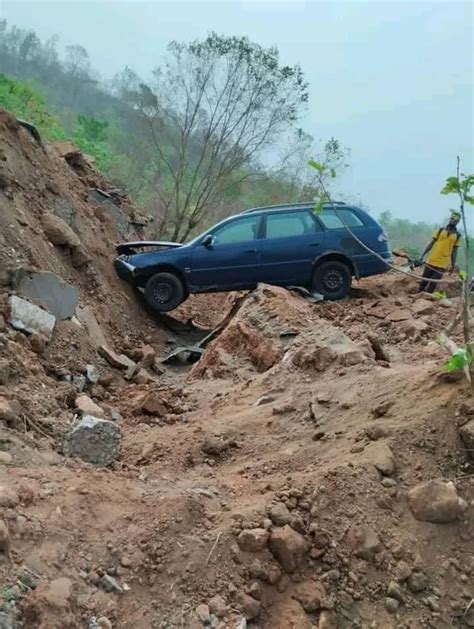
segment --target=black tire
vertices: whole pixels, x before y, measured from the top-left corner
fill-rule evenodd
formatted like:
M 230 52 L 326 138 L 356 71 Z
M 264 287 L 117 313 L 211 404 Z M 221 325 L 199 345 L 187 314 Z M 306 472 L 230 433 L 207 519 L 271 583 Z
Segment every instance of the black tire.
M 314 271 L 313 280 L 313 289 L 323 295 L 326 299 L 334 301 L 342 299 L 347 296 L 351 286 L 352 280 L 352 273 L 347 264 L 338 260 L 328 260 L 317 265 Z
M 182 281 L 174 274 L 165 272 L 161 272 L 152 276 L 146 283 L 144 292 L 145 300 L 150 307 L 159 312 L 168 312 L 178 307 L 185 300 L 185 292 Z

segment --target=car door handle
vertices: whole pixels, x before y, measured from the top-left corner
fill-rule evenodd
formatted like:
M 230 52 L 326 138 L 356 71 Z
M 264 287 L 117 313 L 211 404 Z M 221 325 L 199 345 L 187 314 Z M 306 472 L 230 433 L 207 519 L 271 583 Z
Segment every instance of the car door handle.
M 245 250 L 245 253 L 257 253 L 257 249 L 247 249 L 249 250 Z
M 308 244 L 310 245 L 308 246 L 315 247 L 319 246 L 322 244 L 319 242 L 313 242 Z

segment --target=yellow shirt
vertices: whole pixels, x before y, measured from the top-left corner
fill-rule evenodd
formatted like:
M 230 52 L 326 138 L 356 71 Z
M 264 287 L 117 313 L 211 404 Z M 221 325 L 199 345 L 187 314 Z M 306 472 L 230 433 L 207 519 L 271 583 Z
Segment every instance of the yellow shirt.
M 459 246 L 460 236 L 457 231 L 449 232 L 445 229 L 437 229 L 432 236 L 435 242 L 426 261 L 428 265 L 439 268 L 448 269 L 451 265 L 451 258 L 454 248 Z

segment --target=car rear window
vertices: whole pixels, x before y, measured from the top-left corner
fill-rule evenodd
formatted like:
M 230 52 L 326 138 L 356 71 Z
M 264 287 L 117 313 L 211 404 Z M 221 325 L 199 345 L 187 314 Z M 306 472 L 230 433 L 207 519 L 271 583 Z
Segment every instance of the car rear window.
M 266 218 L 266 239 L 272 239 L 299 236 L 310 233 L 316 232 L 316 222 L 307 210 L 295 212 L 280 212 L 272 214 L 268 214 Z
M 317 216 L 328 230 L 337 229 L 344 229 L 344 224 L 351 228 L 354 227 L 359 227 L 364 225 L 357 215 L 351 210 L 347 208 L 336 208 L 336 210 L 330 208 L 326 208 Z

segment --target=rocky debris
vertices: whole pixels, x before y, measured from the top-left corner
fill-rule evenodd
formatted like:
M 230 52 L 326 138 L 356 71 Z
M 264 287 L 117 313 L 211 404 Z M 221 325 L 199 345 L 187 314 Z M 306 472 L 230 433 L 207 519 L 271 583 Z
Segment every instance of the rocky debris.
M 210 434 L 205 437 L 203 442 L 201 445 L 201 450 L 206 454 L 213 456 L 219 456 L 226 451 L 229 447 L 229 443 L 222 436 Z
M 458 496 L 456 489 L 453 483 L 438 479 L 434 479 L 420 484 L 413 488 L 408 493 L 408 503 L 413 515 L 417 520 L 435 523 L 447 523 L 455 521 L 463 512 L 466 506 L 465 502 Z
M 422 316 L 423 315 L 430 315 L 434 313 L 436 308 L 434 302 L 422 298 L 416 300 L 412 307 L 414 314 Z
M 389 321 L 397 323 L 411 319 L 411 315 L 410 311 L 402 308 L 394 308 L 387 314 L 385 318 Z
M 15 291 L 48 311 L 58 320 L 70 319 L 75 313 L 79 299 L 79 291 L 77 288 L 65 283 L 56 274 L 49 272 L 29 272 L 27 269 L 21 268 L 15 272 L 12 282 Z
M 196 607 L 195 611 L 197 616 L 200 621 L 201 622 L 206 625 L 210 624 L 211 620 L 210 609 L 209 611 L 209 606 L 205 604 L 201 604 Z
M 391 598 L 396 600 L 401 603 L 404 603 L 405 597 L 402 589 L 398 582 L 394 581 L 391 581 L 388 586 L 387 591 L 387 596 Z
M 459 431 L 462 440 L 466 449 L 467 455 L 469 458 L 474 459 L 474 419 L 467 423 L 462 426 Z
M 390 476 L 394 473 L 396 468 L 395 459 L 392 451 L 387 445 L 383 444 L 377 444 L 371 452 L 371 460 L 374 466 L 382 475 L 386 476 Z
M 375 359 L 379 361 L 390 362 L 390 356 L 382 343 L 381 339 L 375 334 L 369 334 L 367 338 L 371 345 L 375 355 Z
M 86 330 L 88 334 L 89 340 L 94 347 L 98 349 L 102 346 L 106 350 L 103 351 L 111 351 L 106 349 L 107 342 L 103 331 L 97 320 L 93 311 L 88 305 L 83 307 L 77 307 L 76 312 L 76 317 L 79 322 Z
M 291 522 L 292 516 L 290 512 L 285 504 L 280 502 L 271 507 L 269 514 L 269 517 L 273 523 L 277 526 L 283 526 Z
M 392 614 L 396 614 L 399 608 L 399 601 L 396 599 L 391 597 L 387 597 L 385 600 L 385 608 L 388 612 Z
M 111 350 L 105 345 L 101 345 L 98 349 L 99 355 L 103 357 L 111 366 L 116 368 L 126 370 L 130 368 L 135 368 L 136 363 L 123 354 L 118 354 Z
M 139 406 L 141 410 L 150 415 L 160 417 L 165 417 L 169 412 L 167 407 L 162 396 L 158 393 L 154 392 L 151 392 L 146 394 L 140 401 Z
M 267 530 L 260 528 L 256 528 L 254 529 L 244 529 L 239 535 L 237 541 L 241 550 L 247 552 L 260 552 L 266 547 L 269 535 Z
M 312 331 L 311 336 L 306 344 L 295 351 L 292 361 L 295 366 L 306 369 L 310 368 L 318 372 L 321 372 L 336 364 L 347 366 L 355 365 L 363 362 L 367 360 L 367 355 L 365 350 L 354 343 L 345 335 L 327 324 L 316 331 Z
M 410 591 L 414 593 L 418 593 L 425 590 L 428 585 L 428 581 L 425 575 L 420 571 L 414 571 L 407 580 L 407 584 Z
M 358 525 L 351 528 L 348 533 L 348 544 L 352 549 L 356 557 L 369 561 L 373 560 L 378 553 L 382 550 L 382 545 L 375 531 L 367 525 Z
M 86 376 L 88 381 L 92 384 L 96 384 L 99 382 L 100 378 L 100 372 L 94 365 L 88 364 L 86 366 Z
M 411 318 L 400 323 L 399 330 L 408 337 L 416 337 L 423 333 L 429 329 L 429 325 L 425 321 L 418 319 L 413 319 Z
M 13 489 L 9 487 L 4 485 L 0 485 L 0 507 L 7 508 L 15 508 L 19 504 L 20 500 L 17 492 Z
M 105 591 L 105 592 L 122 594 L 124 591 L 122 587 L 119 583 L 115 578 L 108 574 L 104 574 L 101 578 L 99 582 L 99 587 Z
M 322 603 L 327 597 L 327 593 L 323 585 L 317 581 L 307 581 L 296 586 L 293 596 L 298 602 L 300 602 L 306 612 L 310 614 L 318 611 L 321 607 Z
M 22 413 L 22 409 L 20 405 L 17 401 L 8 399 L 0 395 L 0 421 L 4 421 L 9 427 L 16 428 L 20 428 L 22 425 L 21 415 Z
M 319 617 L 318 625 L 318 629 L 338 629 L 338 624 L 337 617 L 334 611 L 330 610 L 323 610 Z
M 274 529 L 270 534 L 269 543 L 270 550 L 285 571 L 290 573 L 295 571 L 302 561 L 304 554 L 308 551 L 308 546 L 304 537 L 299 533 L 293 530 L 288 524 L 282 527 Z
M 24 299 L 20 298 L 13 294 L 10 298 L 10 317 L 9 322 L 15 329 L 33 334 L 41 335 L 50 340 L 56 322 L 56 318 L 52 314 L 29 302 Z
M 65 436 L 64 445 L 64 452 L 66 456 L 78 457 L 87 462 L 95 465 L 104 466 L 110 466 L 120 453 L 121 437 L 121 431 L 117 424 L 113 422 L 95 417 L 85 415 L 73 430 Z
M 11 540 L 9 531 L 7 526 L 4 520 L 0 520 L 0 553 L 5 555 L 9 555 L 11 544 Z
M 412 570 L 408 563 L 402 560 L 400 560 L 396 565 L 394 574 L 395 578 L 398 582 L 404 582 L 411 576 Z
M 245 593 L 240 593 L 238 597 L 238 604 L 246 620 L 250 621 L 258 618 L 261 612 L 261 603 L 257 600 L 251 596 Z
M 221 618 L 225 616 L 228 610 L 227 604 L 224 598 L 220 595 L 216 595 L 208 601 L 208 607 L 211 614 L 213 614 L 219 618 Z
M 54 246 L 67 246 L 73 249 L 79 247 L 81 244 L 80 238 L 63 219 L 47 211 L 42 218 L 42 222 L 45 235 Z
M 82 394 L 77 397 L 75 401 L 75 406 L 78 411 L 83 415 L 87 415 L 92 416 L 99 418 L 104 418 L 105 414 L 102 408 L 93 401 L 88 395 Z
M 386 416 L 394 404 L 394 400 L 387 399 L 375 405 L 371 410 L 372 415 L 377 418 Z

